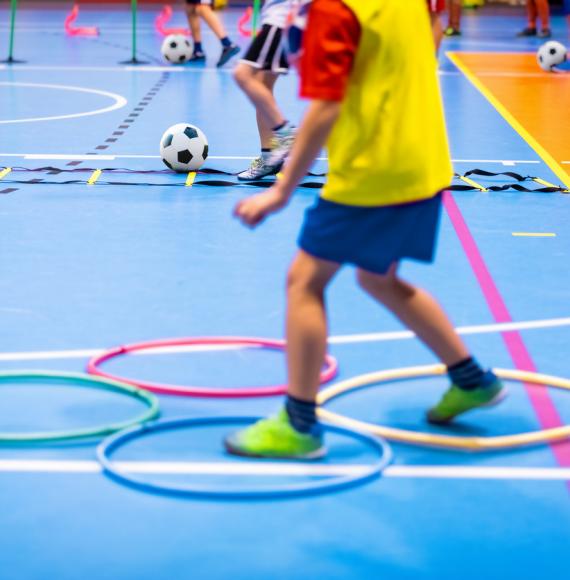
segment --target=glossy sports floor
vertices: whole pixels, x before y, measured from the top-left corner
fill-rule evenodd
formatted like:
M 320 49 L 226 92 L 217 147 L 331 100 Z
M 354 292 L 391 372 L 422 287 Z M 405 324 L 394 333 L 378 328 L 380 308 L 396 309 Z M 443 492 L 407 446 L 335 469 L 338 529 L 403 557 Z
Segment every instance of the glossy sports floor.
M 161 39 L 152 26 L 158 9 L 140 12 L 139 56 L 151 64 L 134 68 L 116 63 L 130 58 L 129 13 L 126 9 L 83 9 L 79 23 L 101 27 L 100 38 L 66 37 L 61 30 L 65 9 L 32 6 L 19 11 L 15 56 L 27 63 L 0 67 L 0 166 L 14 168 L 0 184 L 0 370 L 31 369 L 82 371 L 91 354 L 116 345 L 160 338 L 192 336 L 282 337 L 283 283 L 304 208 L 313 202 L 315 190 L 301 189 L 287 210 L 253 233 L 230 217 L 235 202 L 253 191 L 245 187 L 184 187 L 185 175 L 136 173 L 163 169 L 157 150 L 163 130 L 185 120 L 201 127 L 209 137 L 211 156 L 205 167 L 237 172 L 258 152 L 253 110 L 233 83 L 230 69 L 214 69 L 219 47 L 211 34 L 205 34 L 209 63 L 204 67 L 164 68 L 158 57 Z M 0 447 L 0 577 L 4 580 L 45 579 L 336 578 L 566 578 L 570 544 L 570 443 L 485 453 L 456 452 L 393 444 L 394 462 L 379 481 L 336 494 L 282 501 L 212 501 L 152 495 L 124 487 L 101 474 L 95 462 L 95 441 L 80 444 Z M 447 197 L 437 262 L 432 266 L 405 264 L 403 273 L 438 296 L 478 357 L 487 364 L 570 377 L 567 347 L 569 340 L 570 196 L 559 193 L 457 191 Z M 441 77 L 456 171 L 516 172 L 570 188 L 570 115 L 570 76 L 542 74 L 533 61 L 538 41 L 512 40 L 524 20 L 516 10 L 466 15 L 463 38 L 445 44 L 453 59 L 441 56 Z M 307 466 L 289 476 L 274 462 L 262 464 L 228 459 L 221 450 L 220 437 L 230 426 L 189 430 L 150 437 L 123 450 L 119 458 L 137 462 L 150 481 L 225 486 L 270 485 L 319 479 Z M 340 380 L 378 370 L 435 363 L 433 356 L 387 314 L 356 290 L 353 272 L 346 269 L 330 291 L 331 353 L 340 361 Z M 140 378 L 231 388 L 284 381 L 283 355 L 252 348 L 126 357 L 107 366 L 116 372 Z M 60 386 L 2 384 L 0 432 L 79 427 L 128 417 L 138 407 L 118 396 Z M 570 392 L 512 383 L 510 398 L 495 410 L 471 413 L 451 430 L 452 435 L 491 436 L 525 432 L 570 423 Z M 331 408 L 366 421 L 420 431 L 438 431 L 427 426 L 422 414 L 444 389 L 445 381 L 431 379 L 387 384 L 360 391 L 331 404 Z M 279 399 L 202 399 L 162 396 L 162 417 L 261 415 L 278 408 Z M 328 465 L 368 463 L 372 458 L 357 444 L 331 437 Z M 279 84 L 278 95 L 290 118 L 298 120 L 304 107 L 296 98 L 296 80 L 293 74 Z M 125 168 L 135 173 L 104 173 L 93 187 L 85 184 L 94 169 Z M 484 186 L 514 183 L 514 178 L 470 176 Z M 2 50 L 7 46 L 8 16 L 5 4 L 0 11 Z M 222 16 L 235 37 L 240 11 L 225 11 Z M 555 36 L 564 41 L 568 34 L 561 16 L 554 19 Z M 48 166 L 84 172 L 24 172 Z M 105 185 L 107 181 L 134 184 L 159 183 L 163 186 Z M 535 190 L 543 185 L 530 181 L 523 185 Z

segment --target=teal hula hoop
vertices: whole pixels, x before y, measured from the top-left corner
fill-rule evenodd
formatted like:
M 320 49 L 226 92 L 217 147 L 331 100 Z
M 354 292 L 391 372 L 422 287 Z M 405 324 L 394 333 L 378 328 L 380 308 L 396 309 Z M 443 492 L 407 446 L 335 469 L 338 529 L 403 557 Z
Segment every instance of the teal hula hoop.
M 0 444 L 27 444 L 56 442 L 95 438 L 102 438 L 117 432 L 146 422 L 158 417 L 160 412 L 158 400 L 153 394 L 136 387 L 116 381 L 78 373 L 41 371 L 11 371 L 7 372 L 0 372 L 0 386 L 5 383 L 42 383 L 67 384 L 84 388 L 94 388 L 100 390 L 123 394 L 140 401 L 146 405 L 147 409 L 141 414 L 133 419 L 87 428 L 74 430 L 20 433 L 0 432 Z

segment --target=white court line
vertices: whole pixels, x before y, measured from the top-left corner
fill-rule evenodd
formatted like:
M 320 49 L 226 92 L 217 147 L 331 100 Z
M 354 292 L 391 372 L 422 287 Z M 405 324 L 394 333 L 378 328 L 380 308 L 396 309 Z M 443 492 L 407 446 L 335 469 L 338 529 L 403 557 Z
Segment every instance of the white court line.
M 159 155 L 120 154 L 112 155 L 86 155 L 64 154 L 36 153 L 0 153 L 0 157 L 20 157 L 33 160 L 72 160 L 95 159 L 104 160 L 127 159 L 160 159 Z M 541 160 L 507 160 L 485 159 L 454 159 L 453 162 L 458 163 L 477 164 L 481 163 L 490 164 L 502 164 L 506 166 L 512 166 L 520 164 L 542 164 Z M 209 156 L 208 159 L 213 160 L 251 160 L 256 156 L 252 155 L 250 156 Z M 319 157 L 316 161 L 327 161 L 327 157 Z M 561 162 L 565 164 L 570 162 Z
M 551 319 L 492 324 L 457 327 L 457 332 L 462 335 L 485 334 L 489 333 L 561 327 L 570 326 L 570 317 L 565 318 Z M 416 336 L 410 331 L 398 331 L 391 332 L 334 336 L 329 338 L 329 344 L 351 344 L 363 342 L 377 342 L 395 340 L 402 340 L 414 338 Z
M 123 96 L 110 92 L 82 87 L 50 84 L 11 82 L 0 82 L 0 86 L 11 86 L 29 88 L 40 88 L 60 90 L 84 93 L 93 94 L 109 98 L 115 102 L 107 107 L 85 112 L 62 115 L 43 117 L 18 119 L 0 120 L 0 124 L 14 124 L 49 121 L 80 118 L 102 114 L 114 111 L 123 107 L 129 102 Z
M 101 160 L 130 159 L 161 159 L 161 155 L 103 155 L 89 154 L 85 155 L 65 154 L 4 154 L 0 153 L 0 157 L 22 157 L 31 160 Z M 250 156 L 209 156 L 208 160 L 251 160 L 255 158 L 255 154 Z M 326 157 L 318 157 L 316 161 L 327 161 Z
M 160 72 L 196 74 L 206 72 L 213 72 L 225 74 L 232 74 L 234 69 L 228 68 L 183 66 L 169 65 L 118 65 L 113 67 L 107 66 L 93 66 L 89 67 L 81 66 L 65 66 L 43 65 L 20 65 L 14 64 L 9 66 L 11 71 L 50 72 L 60 71 L 65 72 L 132 72 L 153 73 Z M 7 66 L 2 65 L 1 69 L 7 69 Z
M 543 162 L 540 160 L 487 160 L 465 159 L 456 159 L 452 161 L 455 163 L 467 163 L 471 164 L 474 163 L 495 164 L 493 163 L 502 164 L 505 166 L 512 166 L 520 164 L 540 164 Z
M 457 332 L 462 335 L 468 335 L 561 327 L 570 326 L 570 318 L 564 318 L 471 326 L 457 327 Z M 0 353 L 0 362 L 85 358 L 100 355 L 104 349 L 82 349 L 79 350 L 45 351 L 23 352 L 8 352 Z M 395 331 L 389 332 L 347 335 L 329 337 L 329 344 L 350 344 L 414 339 L 415 335 L 410 331 Z M 238 350 L 245 347 L 238 345 L 192 345 L 188 346 L 165 347 L 148 351 L 141 351 L 132 354 L 143 355 L 169 354 L 187 352 L 199 352 L 229 350 Z
M 66 154 L 32 154 L 30 155 L 23 155 L 24 159 L 39 160 L 91 160 L 110 161 L 115 160 L 116 156 L 112 155 L 104 155 L 88 154 L 84 155 Z M 11 155 L 14 157 L 18 157 L 21 155 Z
M 123 472 L 143 474 L 198 475 L 209 475 L 232 476 L 240 475 L 263 476 L 291 476 L 296 477 L 319 476 L 358 476 L 368 469 L 368 465 L 335 464 L 337 465 L 297 463 L 247 462 L 241 463 L 219 462 L 115 462 L 116 467 Z M 456 479 L 562 481 L 570 480 L 570 468 L 491 467 L 423 465 L 396 465 L 387 467 L 382 476 L 389 478 L 424 479 Z M 102 472 L 99 462 L 86 460 L 71 461 L 49 460 L 0 460 L 0 473 L 59 473 L 96 474 Z

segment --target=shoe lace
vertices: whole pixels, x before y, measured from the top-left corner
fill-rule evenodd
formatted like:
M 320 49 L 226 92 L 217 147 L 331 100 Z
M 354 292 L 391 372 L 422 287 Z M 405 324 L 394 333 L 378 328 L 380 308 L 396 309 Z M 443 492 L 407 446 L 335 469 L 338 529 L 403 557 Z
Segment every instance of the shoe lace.
M 250 169 L 257 169 L 263 166 L 263 158 L 260 156 L 251 161 Z

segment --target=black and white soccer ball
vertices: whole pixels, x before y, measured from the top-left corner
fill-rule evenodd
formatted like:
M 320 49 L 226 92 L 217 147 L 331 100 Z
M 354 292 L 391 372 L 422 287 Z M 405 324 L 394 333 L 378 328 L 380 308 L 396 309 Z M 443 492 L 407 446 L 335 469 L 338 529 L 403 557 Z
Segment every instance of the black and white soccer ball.
M 163 42 L 161 49 L 162 54 L 166 61 L 172 64 L 182 64 L 188 61 L 192 55 L 192 43 L 189 38 L 181 34 L 174 34 L 166 37 Z
M 208 156 L 208 142 L 206 136 L 198 127 L 185 123 L 181 123 L 171 127 L 166 131 L 162 137 L 160 147 L 160 152 L 164 163 L 171 169 L 177 172 L 190 172 L 198 170 L 206 160 Z
M 564 63 L 568 57 L 568 50 L 563 44 L 557 41 L 549 41 L 542 45 L 538 50 L 537 59 L 540 67 L 547 72 L 552 72 L 555 67 Z

